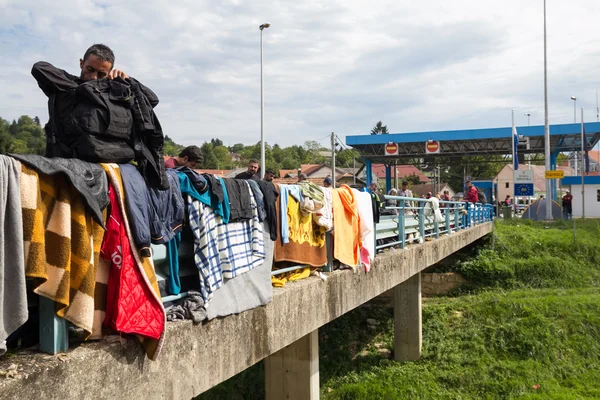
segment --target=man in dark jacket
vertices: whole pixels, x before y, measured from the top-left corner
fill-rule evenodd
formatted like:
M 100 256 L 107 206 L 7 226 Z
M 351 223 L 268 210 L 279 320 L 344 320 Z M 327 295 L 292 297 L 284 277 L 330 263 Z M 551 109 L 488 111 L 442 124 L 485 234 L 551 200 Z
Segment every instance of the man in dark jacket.
M 165 172 L 163 154 L 164 138 L 160 124 L 152 109 L 158 104 L 158 97 L 149 89 L 123 71 L 114 68 L 115 55 L 110 48 L 101 44 L 96 44 L 88 48 L 80 62 L 81 71 L 79 77 L 70 74 L 44 61 L 35 63 L 31 72 L 43 92 L 48 96 L 49 120 L 45 127 L 47 140 L 46 157 L 78 158 L 91 162 L 109 162 L 126 163 L 135 158 L 141 172 L 148 184 L 155 188 L 166 189 L 169 185 Z M 96 103 L 103 98 L 99 95 L 108 96 L 106 92 L 101 91 L 110 87 L 110 102 Z M 115 110 L 123 112 L 116 117 L 112 114 Z M 105 131 L 108 136 L 101 136 Z
M 81 71 L 79 77 L 70 74 L 64 70 L 59 69 L 47 62 L 41 61 L 34 64 L 31 72 L 42 90 L 50 99 L 54 98 L 54 111 L 45 127 L 46 135 L 49 140 L 55 135 L 59 135 L 64 132 L 53 132 L 53 126 L 61 127 L 65 125 L 61 121 L 68 120 L 77 101 L 76 97 L 71 90 L 83 82 L 105 78 L 114 79 L 118 77 L 123 79 L 130 78 L 123 70 L 113 69 L 115 58 L 114 54 L 110 48 L 102 44 L 95 44 L 88 48 L 80 62 Z M 158 98 L 150 89 L 143 87 L 143 91 L 154 107 L 158 102 Z M 46 156 L 61 156 L 61 154 L 49 154 L 53 149 L 48 147 Z M 51 119 L 56 118 L 57 122 Z
M 247 179 L 260 180 L 260 178 L 258 174 L 259 164 L 257 160 L 253 159 L 252 158 L 249 162 L 247 171 L 245 171 L 235 176 L 235 179 Z

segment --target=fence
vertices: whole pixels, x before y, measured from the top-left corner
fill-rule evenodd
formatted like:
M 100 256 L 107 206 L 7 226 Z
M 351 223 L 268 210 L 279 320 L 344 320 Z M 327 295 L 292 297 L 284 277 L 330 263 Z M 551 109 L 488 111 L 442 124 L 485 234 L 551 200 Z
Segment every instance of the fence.
M 444 234 L 449 234 L 483 222 L 492 221 L 494 214 L 492 205 L 468 204 L 463 202 L 439 201 L 440 209 L 443 220 L 436 220 L 431 200 L 410 198 L 395 196 L 386 196 L 386 200 L 396 200 L 398 205 L 385 208 L 395 215 L 382 215 L 380 221 L 375 227 L 375 237 L 377 250 L 392 246 L 399 245 L 404 248 L 409 241 L 421 241 L 427 238 L 436 238 Z M 47 353 L 54 354 L 66 351 L 69 347 L 67 321 L 56 315 L 54 302 L 40 295 L 39 300 L 39 318 L 40 350 Z M 187 288 L 184 281 L 186 277 L 197 276 L 198 272 L 193 261 L 193 243 L 188 240 L 183 240 L 179 249 L 179 267 L 178 276 L 181 280 L 181 292 L 176 295 L 167 295 L 162 297 L 163 303 L 169 303 L 187 296 Z M 168 261 L 168 254 L 164 245 L 153 245 L 153 256 L 159 287 L 168 277 L 167 269 Z M 333 265 L 333 242 L 331 233 L 327 233 L 326 239 L 327 253 L 327 263 L 322 267 L 324 272 L 331 272 Z M 297 265 L 282 269 L 272 271 L 272 276 L 304 268 L 306 265 Z
M 437 238 L 443 234 L 450 234 L 477 224 L 490 221 L 494 218 L 494 209 L 492 205 L 479 203 L 475 204 L 462 202 L 439 200 L 439 213 L 434 209 L 436 200 L 403 197 L 399 196 L 385 196 L 387 205 L 385 211 L 392 214 L 385 214 L 380 216 L 380 222 L 376 224 L 375 243 L 377 250 L 399 245 L 401 248 L 405 248 L 406 244 L 412 242 L 421 242 L 428 238 Z

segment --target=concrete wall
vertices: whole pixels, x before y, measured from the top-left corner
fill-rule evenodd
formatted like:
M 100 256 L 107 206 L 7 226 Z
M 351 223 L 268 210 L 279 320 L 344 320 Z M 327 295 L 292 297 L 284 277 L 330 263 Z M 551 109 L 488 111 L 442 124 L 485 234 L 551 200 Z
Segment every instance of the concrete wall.
M 423 296 L 448 294 L 452 290 L 457 288 L 467 281 L 458 273 L 422 273 L 422 292 Z
M 9 358 L 0 362 L 0 371 L 16 367 L 18 378 L 0 378 L 0 399 L 99 399 L 107 398 L 130 399 L 189 399 L 207 390 L 363 303 L 407 280 L 412 276 L 492 231 L 490 222 L 430 242 L 384 253 L 377 257 L 370 273 L 339 271 L 331 273 L 325 282 L 315 277 L 289 284 L 274 292 L 273 303 L 234 316 L 213 320 L 201 326 L 195 326 L 189 321 L 168 324 L 164 348 L 158 361 L 152 362 L 147 359 L 136 340 L 105 339 L 101 342 L 83 344 L 64 355 L 52 356 L 36 353 Z

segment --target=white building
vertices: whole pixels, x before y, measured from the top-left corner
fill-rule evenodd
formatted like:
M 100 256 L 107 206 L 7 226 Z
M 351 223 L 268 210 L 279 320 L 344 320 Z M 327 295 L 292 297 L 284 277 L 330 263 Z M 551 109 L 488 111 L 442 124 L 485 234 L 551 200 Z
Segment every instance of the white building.
M 600 176 L 585 176 L 584 181 L 584 189 L 585 217 L 600 218 Z M 561 184 L 563 188 L 568 187 L 573 197 L 572 202 L 572 211 L 574 217 L 581 217 L 583 208 L 582 199 L 582 185 L 581 176 L 572 176 L 570 177 L 566 177 L 561 180 Z

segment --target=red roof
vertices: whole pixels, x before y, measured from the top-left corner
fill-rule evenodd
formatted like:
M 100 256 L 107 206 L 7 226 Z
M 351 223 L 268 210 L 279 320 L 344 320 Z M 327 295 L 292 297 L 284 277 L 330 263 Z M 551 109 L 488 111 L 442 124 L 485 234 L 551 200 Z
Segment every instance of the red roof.
M 230 170 L 221 170 L 203 169 L 196 169 L 195 171 L 199 172 L 200 173 L 212 174 L 223 178 L 228 173 L 232 171 Z
M 423 172 L 413 165 L 396 165 L 397 174 L 398 178 L 403 178 L 412 175 L 418 176 L 421 182 L 426 183 L 430 182 L 430 179 L 423 174 Z M 372 164 L 372 170 L 373 174 L 382 179 L 386 177 L 386 170 L 384 164 Z M 392 177 L 394 176 L 393 165 L 391 171 Z

